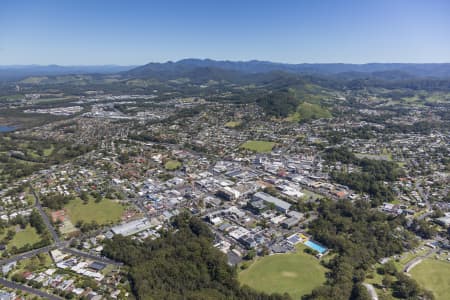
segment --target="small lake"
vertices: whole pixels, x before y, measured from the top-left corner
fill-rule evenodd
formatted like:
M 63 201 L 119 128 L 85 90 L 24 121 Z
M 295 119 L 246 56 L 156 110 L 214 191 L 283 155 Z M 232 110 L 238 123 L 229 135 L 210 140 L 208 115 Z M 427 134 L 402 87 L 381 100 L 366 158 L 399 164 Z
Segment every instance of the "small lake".
M 0 125 L 0 133 L 3 132 L 10 132 L 15 130 L 16 128 L 17 127 L 8 126 L 4 126 Z

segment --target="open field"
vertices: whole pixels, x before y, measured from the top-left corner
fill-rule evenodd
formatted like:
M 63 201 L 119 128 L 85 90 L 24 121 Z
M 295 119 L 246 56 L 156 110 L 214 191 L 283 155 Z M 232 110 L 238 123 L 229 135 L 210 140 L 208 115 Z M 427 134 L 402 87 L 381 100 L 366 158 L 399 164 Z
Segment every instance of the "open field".
M 253 151 L 260 153 L 266 153 L 272 151 L 272 150 L 276 143 L 267 141 L 261 141 L 251 140 L 242 144 L 240 147 L 241 148 Z
M 165 164 L 164 166 L 166 170 L 175 170 L 181 167 L 182 163 L 176 160 L 168 160 Z
M 77 198 L 69 202 L 65 207 L 72 223 L 75 224 L 79 221 L 88 222 L 95 221 L 99 224 L 106 224 L 112 222 L 116 222 L 120 221 L 124 208 L 121 204 L 108 199 L 104 199 L 98 203 L 96 203 L 91 199 L 87 204 L 83 204 L 83 200 Z
M 240 124 L 241 126 L 241 122 L 239 121 L 230 121 L 226 123 L 225 126 L 225 127 L 230 128 L 234 128 L 239 126 Z
M 325 275 L 326 269 L 320 264 L 319 260 L 309 254 L 303 252 L 304 246 L 300 246 L 297 253 L 285 254 L 278 254 L 265 257 L 256 261 L 247 269 L 239 273 L 239 281 L 257 290 L 269 293 L 277 292 L 282 293 L 288 292 L 294 299 L 298 299 L 303 295 L 310 293 L 316 287 L 325 282 Z
M 437 300 L 444 300 L 449 298 L 450 292 L 450 262 L 440 260 L 432 259 L 425 259 L 419 264 L 410 271 L 413 278 L 424 288 L 432 291 L 436 299 Z
M 34 227 L 29 226 L 28 224 L 25 229 L 20 231 L 16 233 L 14 237 L 8 244 L 8 248 L 15 246 L 15 247 L 20 248 L 27 244 L 31 245 L 35 243 L 40 241 L 40 237 L 37 233 Z

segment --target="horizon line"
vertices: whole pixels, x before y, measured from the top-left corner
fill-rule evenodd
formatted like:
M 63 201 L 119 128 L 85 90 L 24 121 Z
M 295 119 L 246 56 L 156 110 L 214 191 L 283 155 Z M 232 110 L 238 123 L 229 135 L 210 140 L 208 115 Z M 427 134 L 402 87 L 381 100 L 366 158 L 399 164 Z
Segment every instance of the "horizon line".
M 109 67 L 137 67 L 142 66 L 153 63 L 157 64 L 176 63 L 186 60 L 199 60 L 206 61 L 208 60 L 218 62 L 227 62 L 242 63 L 257 62 L 277 64 L 294 65 L 331 65 L 335 64 L 350 65 L 359 65 L 382 64 L 415 64 L 419 65 L 430 64 L 450 64 L 450 61 L 444 62 L 400 62 L 392 61 L 388 62 L 384 61 L 374 61 L 361 63 L 347 62 L 280 62 L 268 60 L 260 60 L 256 59 L 240 60 L 222 59 L 200 58 L 195 58 L 192 57 L 188 58 L 184 58 L 176 60 L 154 61 L 149 61 L 145 63 L 139 64 L 118 64 L 114 63 L 100 64 L 56 64 L 58 63 L 44 64 L 35 63 L 27 64 L 0 64 L 0 67 L 32 67 L 30 66 L 39 67 Z

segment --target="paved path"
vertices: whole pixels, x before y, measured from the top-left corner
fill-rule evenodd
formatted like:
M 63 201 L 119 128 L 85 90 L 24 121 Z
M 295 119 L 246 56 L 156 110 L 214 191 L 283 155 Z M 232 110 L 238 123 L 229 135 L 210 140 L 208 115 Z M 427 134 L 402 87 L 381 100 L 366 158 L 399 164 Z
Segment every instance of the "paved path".
M 45 299 L 55 300 L 59 300 L 64 299 L 53 295 L 49 294 L 43 291 L 32 288 L 18 283 L 7 280 L 3 278 L 0 278 L 0 284 L 6 287 L 11 289 L 24 291 L 28 293 L 36 295 Z
M 431 249 L 430 251 L 423 255 L 415 258 L 405 264 L 403 271 L 406 273 L 410 273 L 408 272 L 417 265 L 424 259 L 431 256 L 433 254 L 437 252 L 437 249 Z
M 363 284 L 367 289 L 372 299 L 373 300 L 377 300 L 379 299 L 375 289 L 373 285 L 368 283 L 363 283 Z

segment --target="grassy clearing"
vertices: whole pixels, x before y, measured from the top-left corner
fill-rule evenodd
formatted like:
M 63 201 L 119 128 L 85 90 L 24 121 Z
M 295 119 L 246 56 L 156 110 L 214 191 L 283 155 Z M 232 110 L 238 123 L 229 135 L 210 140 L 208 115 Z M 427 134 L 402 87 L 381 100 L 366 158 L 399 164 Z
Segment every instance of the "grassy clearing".
M 35 243 L 40 241 L 40 237 L 33 226 L 28 225 L 25 229 L 20 231 L 16 233 L 14 237 L 8 244 L 9 248 L 14 246 L 18 248 L 20 248 L 27 244 L 31 245 Z
M 180 161 L 174 160 L 168 160 L 165 164 L 164 166 L 166 170 L 175 170 L 181 167 L 182 165 Z
M 231 122 L 227 122 L 225 125 L 225 127 L 229 128 L 233 128 L 237 127 L 241 125 L 241 122 L 239 121 L 229 121 Z
M 48 157 L 49 156 L 53 153 L 54 149 L 55 148 L 53 144 L 48 148 L 44 149 L 43 154 L 43 155 Z
M 326 270 L 315 257 L 303 252 L 304 246 L 300 246 L 297 253 L 271 255 L 258 260 L 247 269 L 239 273 L 239 281 L 257 290 L 269 293 L 277 292 L 282 293 L 288 292 L 294 299 L 298 299 L 303 295 L 310 293 L 315 287 L 319 286 L 325 282 L 325 274 Z
M 418 265 L 412 269 L 410 273 L 415 280 L 424 288 L 432 291 L 437 300 L 444 300 L 449 298 L 450 292 L 450 263 L 445 261 L 433 259 L 425 259 Z
M 330 112 L 326 109 L 319 105 L 306 102 L 303 102 L 298 106 L 296 111 L 288 117 L 287 116 L 286 121 L 293 122 L 306 121 L 324 118 L 331 118 L 332 116 Z
M 379 160 L 392 161 L 392 155 L 390 154 L 382 154 L 378 155 L 374 154 L 368 154 L 356 153 L 355 155 L 356 157 L 361 159 L 365 158 L 373 160 Z
M 275 142 L 250 140 L 241 145 L 240 148 L 253 151 L 260 153 L 264 153 L 271 152 L 276 143 L 273 143 Z
M 324 197 L 320 195 L 311 191 L 304 189 L 300 191 L 305 194 L 301 199 L 301 201 L 305 201 L 309 200 L 316 201 L 318 199 L 320 199 Z
M 83 204 L 83 200 L 77 198 L 69 202 L 65 207 L 68 213 L 70 219 L 73 224 L 76 224 L 79 220 L 87 223 L 95 221 L 99 224 L 104 224 L 119 222 L 124 211 L 124 207 L 120 204 L 112 200 L 104 199 L 98 203 L 97 203 L 91 199 L 87 204 Z
M 29 77 L 22 80 L 21 83 L 28 84 L 38 84 L 48 79 L 48 77 L 44 76 L 31 76 L 33 77 Z

